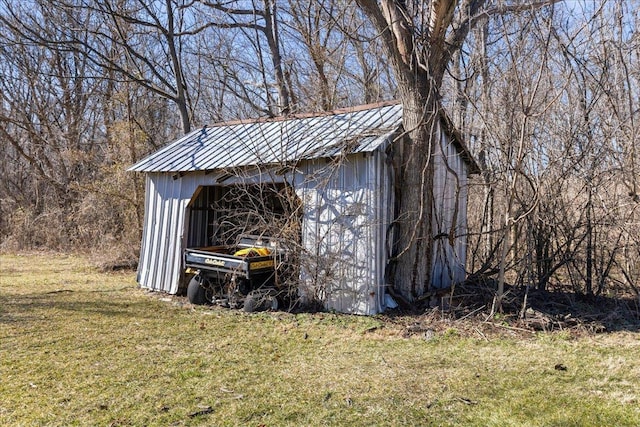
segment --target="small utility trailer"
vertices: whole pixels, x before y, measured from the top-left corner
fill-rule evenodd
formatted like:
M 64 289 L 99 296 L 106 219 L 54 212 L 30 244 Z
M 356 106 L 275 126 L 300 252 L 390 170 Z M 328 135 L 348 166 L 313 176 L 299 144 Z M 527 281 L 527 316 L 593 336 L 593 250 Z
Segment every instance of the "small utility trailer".
M 184 254 L 184 266 L 188 274 L 194 274 L 188 285 L 187 294 L 189 301 L 194 304 L 216 303 L 225 306 L 236 308 L 243 307 L 247 312 L 262 309 L 276 309 L 280 298 L 282 303 L 286 292 L 278 288 L 280 276 L 286 272 L 286 252 L 278 240 L 262 236 L 245 235 L 240 237 L 237 244 L 194 248 L 186 248 Z

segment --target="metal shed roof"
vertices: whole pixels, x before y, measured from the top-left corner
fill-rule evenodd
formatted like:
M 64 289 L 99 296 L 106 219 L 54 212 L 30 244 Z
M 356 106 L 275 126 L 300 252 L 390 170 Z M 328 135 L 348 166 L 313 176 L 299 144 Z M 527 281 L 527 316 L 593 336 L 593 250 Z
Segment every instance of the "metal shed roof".
M 140 172 L 175 172 L 202 171 L 263 164 L 271 164 L 357 153 L 372 152 L 393 135 L 402 125 L 402 105 L 394 102 L 366 106 L 313 115 L 297 115 L 284 118 L 234 121 L 204 127 L 190 133 L 143 159 L 127 170 Z M 469 173 L 477 173 L 479 168 L 450 121 L 444 114 L 443 121 L 446 130 L 453 138 L 454 143 L 469 166 Z
M 398 104 L 381 104 L 375 107 L 337 111 L 323 115 L 309 116 L 295 116 L 286 118 L 228 122 L 202 128 L 192 132 L 145 158 L 129 168 L 130 171 L 149 172 L 183 172 L 276 163 L 307 159 L 329 157 L 341 154 L 373 151 L 398 129 L 402 123 L 402 107 Z

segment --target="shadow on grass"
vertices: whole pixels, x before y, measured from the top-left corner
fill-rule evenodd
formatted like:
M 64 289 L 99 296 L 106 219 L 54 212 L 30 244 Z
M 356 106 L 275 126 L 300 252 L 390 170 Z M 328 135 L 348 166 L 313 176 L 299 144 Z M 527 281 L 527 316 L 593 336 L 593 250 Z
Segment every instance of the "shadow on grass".
M 65 311 L 81 314 L 144 320 L 156 318 L 158 314 L 153 308 L 154 304 L 151 300 L 136 300 L 115 298 L 110 299 L 108 294 L 121 292 L 126 289 L 113 290 L 84 291 L 66 290 L 18 295 L 8 297 L 0 295 L 0 323 L 12 323 L 18 321 L 38 320 L 49 311 Z
M 583 295 L 568 291 L 547 291 L 506 286 L 501 313 L 490 320 L 509 326 L 535 331 L 549 331 L 577 329 L 596 333 L 626 331 L 640 333 L 640 299 L 629 296 L 616 297 L 597 295 Z M 132 286 L 114 289 L 63 290 L 7 296 L 0 294 L 0 324 L 42 319 L 43 314 L 52 309 L 87 315 L 103 316 L 127 319 L 152 320 L 158 317 L 158 309 L 154 299 L 128 299 L 126 293 L 134 291 Z M 416 318 L 437 312 L 439 318 L 470 322 L 486 322 L 490 317 L 496 291 L 495 281 L 486 281 L 468 281 L 455 286 L 450 297 L 446 290 L 411 306 L 405 306 L 385 312 L 380 318 L 412 317 Z M 320 307 L 308 308 L 294 312 L 309 312 L 322 311 Z

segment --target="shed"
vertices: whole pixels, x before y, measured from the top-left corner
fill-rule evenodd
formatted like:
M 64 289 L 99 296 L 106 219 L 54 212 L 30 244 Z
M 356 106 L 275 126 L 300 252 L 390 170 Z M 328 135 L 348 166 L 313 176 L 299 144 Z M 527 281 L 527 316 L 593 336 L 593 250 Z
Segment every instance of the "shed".
M 402 106 L 397 103 L 382 103 L 320 114 L 272 119 L 244 120 L 218 124 L 195 130 L 131 166 L 128 170 L 146 173 L 145 217 L 137 280 L 142 288 L 176 294 L 184 272 L 182 255 L 184 248 L 205 243 L 210 236 L 211 224 L 210 200 L 203 200 L 203 193 L 214 199 L 220 190 L 239 181 L 286 185 L 294 191 L 301 203 L 300 243 L 306 254 L 315 260 L 299 270 L 299 293 L 302 298 L 319 295 L 325 308 L 352 314 L 374 314 L 386 310 L 386 277 L 394 209 L 394 164 L 390 157 L 390 147 L 402 134 Z M 478 166 L 448 120 L 444 116 L 440 122 L 440 145 L 435 158 L 433 225 L 435 241 L 431 287 L 445 288 L 465 279 L 467 183 L 469 174 L 477 172 Z M 436 238 L 443 235 L 456 237 L 452 239 Z

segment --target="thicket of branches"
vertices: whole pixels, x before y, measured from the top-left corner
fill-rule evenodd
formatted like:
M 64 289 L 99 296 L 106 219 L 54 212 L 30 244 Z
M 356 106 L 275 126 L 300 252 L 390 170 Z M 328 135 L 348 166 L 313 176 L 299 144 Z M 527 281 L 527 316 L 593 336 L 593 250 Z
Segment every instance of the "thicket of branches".
M 630 2 L 585 2 L 502 16 L 479 23 L 468 43 L 469 55 L 452 66 L 451 106 L 483 169 L 478 191 L 472 191 L 470 216 L 474 233 L 470 249 L 472 272 L 497 275 L 513 284 L 541 289 L 562 285 L 584 294 L 603 294 L 624 290 L 637 294 L 639 236 L 637 232 L 638 178 L 636 146 L 638 142 L 638 48 L 637 17 Z
M 39 248 L 108 252 L 112 258 L 135 259 L 139 244 L 144 203 L 144 177 L 123 171 L 128 165 L 194 127 L 230 119 L 320 111 L 397 98 L 398 88 L 376 30 L 354 2 L 315 0 L 190 1 L 96 0 L 0 0 L 0 236 L 4 250 Z M 482 174 L 474 180 L 469 203 L 469 274 L 541 289 L 562 285 L 583 293 L 638 292 L 640 239 L 636 209 L 640 201 L 637 165 L 640 67 L 637 3 L 624 1 L 527 2 L 485 1 L 471 11 L 469 35 L 446 67 L 439 96 L 481 165 Z

